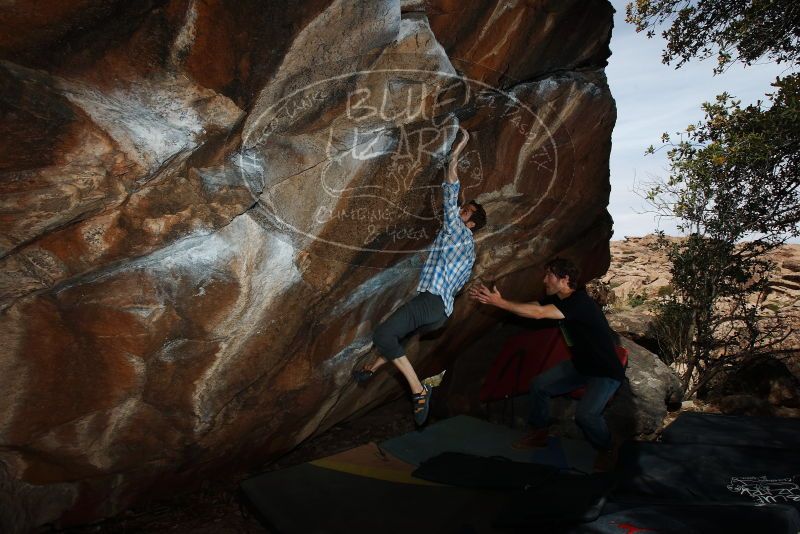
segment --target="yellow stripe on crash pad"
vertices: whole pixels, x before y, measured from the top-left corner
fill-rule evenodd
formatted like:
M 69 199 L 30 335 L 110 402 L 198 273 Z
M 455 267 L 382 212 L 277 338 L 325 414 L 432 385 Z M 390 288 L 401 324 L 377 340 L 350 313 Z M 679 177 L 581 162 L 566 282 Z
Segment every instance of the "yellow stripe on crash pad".
M 366 466 L 324 458 L 308 462 L 315 466 L 364 477 L 393 482 L 399 483 L 420 485 L 439 486 L 439 484 L 415 478 L 409 472 L 392 469 Z

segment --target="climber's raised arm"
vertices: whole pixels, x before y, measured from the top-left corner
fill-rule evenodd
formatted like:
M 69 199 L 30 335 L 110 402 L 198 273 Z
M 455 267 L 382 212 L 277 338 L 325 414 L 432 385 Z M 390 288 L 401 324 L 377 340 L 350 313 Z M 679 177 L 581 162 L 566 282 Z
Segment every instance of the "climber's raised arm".
M 460 129 L 460 139 L 458 138 L 454 141 L 455 145 L 448 165 L 446 176 L 447 182 L 451 183 L 455 183 L 459 181 L 457 172 L 459 156 L 465 147 L 469 139 L 469 135 L 466 130 Z

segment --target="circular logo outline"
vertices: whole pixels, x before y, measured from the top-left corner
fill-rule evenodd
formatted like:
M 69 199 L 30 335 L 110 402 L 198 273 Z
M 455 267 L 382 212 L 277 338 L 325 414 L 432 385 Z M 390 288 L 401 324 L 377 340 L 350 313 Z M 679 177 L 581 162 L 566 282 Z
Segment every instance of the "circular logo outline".
M 523 109 L 536 120 L 545 133 L 549 143 L 553 149 L 554 163 L 548 190 L 555 180 L 559 169 L 558 145 L 550 128 L 530 107 L 511 93 L 494 87 L 484 82 L 447 72 L 421 69 L 394 68 L 384 69 L 356 70 L 315 81 L 293 91 L 265 109 L 250 124 L 261 124 L 268 115 L 281 107 L 288 101 L 314 87 L 358 76 L 366 76 L 378 74 L 417 74 L 434 75 L 462 82 L 470 86 L 473 84 L 481 87 L 484 91 L 475 91 L 476 95 L 488 93 L 498 94 L 514 103 L 518 107 Z M 243 179 L 257 206 L 266 214 L 276 220 L 280 227 L 312 241 L 347 250 L 361 252 L 396 254 L 409 254 L 432 251 L 432 243 L 417 249 L 397 249 L 371 248 L 364 246 L 357 246 L 330 240 L 302 230 L 280 217 L 274 205 L 265 206 L 266 200 L 262 198 L 263 190 L 256 192 L 250 185 L 249 180 Z M 545 195 L 542 195 L 538 201 L 530 206 L 525 212 L 503 226 L 488 234 L 483 233 L 474 237 L 475 244 L 480 243 L 492 235 L 503 232 L 517 223 L 536 209 Z M 246 135 L 242 138 L 241 147 L 237 154 L 239 170 L 243 168 L 244 150 L 264 143 L 262 139 L 271 136 L 271 132 L 266 134 L 262 133 L 257 142 L 251 144 L 252 133 Z M 422 187 L 431 189 L 440 188 L 439 183 Z M 526 144 L 533 126 L 525 133 L 519 132 L 526 137 Z M 331 159 L 327 157 L 319 163 L 330 163 Z M 385 200 L 384 197 L 374 196 Z

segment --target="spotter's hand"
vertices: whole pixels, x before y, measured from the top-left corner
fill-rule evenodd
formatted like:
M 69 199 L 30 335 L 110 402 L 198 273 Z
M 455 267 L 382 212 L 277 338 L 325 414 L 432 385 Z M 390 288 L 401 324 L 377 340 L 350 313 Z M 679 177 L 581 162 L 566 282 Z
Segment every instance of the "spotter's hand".
M 470 298 L 484 304 L 496 306 L 502 301 L 502 296 L 496 286 L 491 290 L 481 283 L 469 289 L 469 294 Z

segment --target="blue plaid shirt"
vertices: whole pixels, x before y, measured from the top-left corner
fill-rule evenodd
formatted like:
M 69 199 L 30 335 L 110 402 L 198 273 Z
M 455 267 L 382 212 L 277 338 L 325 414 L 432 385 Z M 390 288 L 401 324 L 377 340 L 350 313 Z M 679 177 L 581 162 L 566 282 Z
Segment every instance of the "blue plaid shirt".
M 437 235 L 425 264 L 422 269 L 417 291 L 426 291 L 440 296 L 443 300 L 447 316 L 451 315 L 455 296 L 469 279 L 475 258 L 474 242 L 472 232 L 460 218 L 457 200 L 460 186 L 459 182 L 452 184 L 446 182 L 442 184 L 443 192 L 443 226 Z

